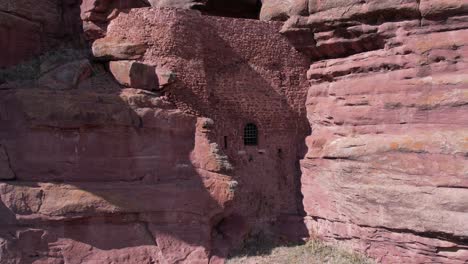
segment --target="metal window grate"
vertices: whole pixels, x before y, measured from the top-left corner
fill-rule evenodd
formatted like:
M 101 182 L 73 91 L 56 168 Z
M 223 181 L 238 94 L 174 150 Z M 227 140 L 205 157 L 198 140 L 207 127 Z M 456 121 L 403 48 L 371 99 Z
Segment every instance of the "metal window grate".
M 258 130 L 256 125 L 252 123 L 248 123 L 244 128 L 244 145 L 257 145 L 258 143 Z

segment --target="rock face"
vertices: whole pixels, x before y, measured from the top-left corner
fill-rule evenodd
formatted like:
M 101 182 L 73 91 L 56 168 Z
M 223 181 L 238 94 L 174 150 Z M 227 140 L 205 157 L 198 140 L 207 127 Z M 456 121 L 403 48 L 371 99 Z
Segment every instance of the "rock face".
M 306 141 L 309 151 L 301 162 L 303 203 L 307 214 L 306 221 L 311 235 L 328 240 L 338 240 L 375 258 L 381 263 L 466 263 L 468 256 L 467 230 L 468 214 L 468 128 L 468 60 L 468 34 L 467 3 L 463 1 L 349 1 L 346 5 L 341 1 L 309 1 L 309 16 L 290 18 L 282 31 L 296 46 L 315 60 L 307 74 L 311 82 L 307 102 L 307 112 L 312 131 Z
M 105 0 L 83 0 L 81 6 L 81 16 L 86 37 L 90 40 L 94 40 L 104 37 L 107 31 L 107 27 L 112 20 L 118 16 L 118 14 L 132 8 L 138 8 L 151 6 L 155 8 L 190 9 L 200 10 L 204 14 L 215 16 L 255 19 L 267 21 L 276 20 L 286 20 L 289 16 L 303 13 L 303 9 L 307 9 L 307 4 L 302 2 L 306 0 L 297 1 L 297 3 L 293 0 L 121 0 L 117 1 Z
M 156 74 L 156 68 L 151 66 L 140 63 L 133 61 L 113 61 L 109 63 L 109 67 L 110 71 L 119 83 L 125 86 L 130 87 L 134 87 L 142 89 L 150 90 L 154 90 L 159 88 L 158 82 L 158 78 Z
M 219 220 L 226 202 L 232 200 L 233 192 L 229 191 L 231 177 L 203 170 L 192 163 L 191 152 L 195 151 L 204 157 L 211 156 L 203 150 L 210 148 L 198 140 L 197 117 L 184 113 L 177 109 L 163 97 L 141 90 L 130 88 L 122 90 L 109 79 L 94 77 L 71 91 L 60 91 L 37 87 L 2 92 L 2 105 L 1 132 L 2 152 L 0 166 L 1 176 L 16 180 L 0 183 L 1 208 L 0 233 L 2 240 L 0 248 L 0 263 L 129 263 L 154 263 L 163 261 L 171 264 L 184 259 L 187 263 L 205 262 L 210 256 L 212 226 Z M 99 82 L 107 85 L 99 87 Z
M 119 13 L 123 10 L 127 10 L 131 8 L 138 8 L 143 7 L 150 6 L 149 2 L 145 0 L 121 0 L 117 1 L 109 0 L 82 0 L 81 5 L 81 18 L 83 22 L 83 28 L 85 36 L 87 39 L 92 41 L 96 39 L 101 38 L 106 35 L 107 27 L 111 20 L 118 16 Z
M 93 56 L 65 60 L 61 57 L 42 62 L 38 80 L 11 82 L 0 84 L 0 263 L 218 263 L 249 234 L 262 232 L 284 238 L 313 237 L 345 244 L 374 258 L 381 263 L 467 263 L 468 259 L 468 74 L 468 5 L 465 1 L 405 0 L 378 1 L 294 0 L 236 1 L 167 1 L 125 0 L 48 1 L 37 8 L 32 1 L 3 1 L 0 6 L 0 36 L 7 36 L 0 43 L 0 66 L 12 65 L 55 47 L 57 43 L 80 46 L 81 30 L 75 27 L 80 3 L 83 32 Z M 243 135 L 248 124 L 258 128 L 257 145 L 247 145 Z
M 80 12 L 78 0 L 61 0 L 43 1 L 39 4 L 34 0 L 1 0 L 0 5 L 0 67 L 10 66 L 32 58 L 44 52 L 53 48 L 66 46 L 77 47 L 83 45 L 81 38 L 81 21 L 79 15 Z
M 299 173 L 295 164 L 297 157 L 304 155 L 303 138 L 308 132 L 305 110 L 305 96 L 307 84 L 304 72 L 310 63 L 302 54 L 293 50 L 288 41 L 277 33 L 282 25 L 281 23 L 264 23 L 257 21 L 202 16 L 198 12 L 186 11 L 166 12 L 162 10 L 144 8 L 133 10 L 114 19 L 109 26 L 106 38 L 97 40 L 101 42 L 126 40 L 135 43 L 144 43 L 148 48 L 139 63 L 169 70 L 176 80 L 164 90 L 179 109 L 211 119 L 209 137 L 212 143 L 211 150 L 216 153 L 220 150 L 218 160 L 224 160 L 224 155 L 235 170 L 230 173 L 225 165 L 215 170 L 237 176 L 235 180 L 239 181 L 238 194 L 235 207 L 236 213 L 247 217 L 263 217 L 267 219 L 271 216 L 281 214 L 297 214 L 295 186 L 295 180 Z M 244 126 L 250 122 L 255 123 L 259 129 L 259 145 L 255 147 L 245 147 L 242 137 Z M 200 161 L 201 166 L 210 166 L 206 169 L 211 171 L 212 161 Z M 258 171 L 259 163 L 264 168 L 263 172 Z M 282 201 L 278 201 L 278 196 L 282 196 Z M 254 43 L 263 43 L 260 47 Z M 152 30 L 141 30 L 148 27 Z M 276 54 L 286 54 L 280 57 Z
M 76 60 L 45 72 L 38 81 L 21 86 L 11 83 L 2 85 L 0 104 L 0 169 L 3 179 L 10 179 L 0 183 L 0 263 L 220 263 L 233 245 L 238 245 L 247 234 L 258 230 L 275 231 L 274 223 L 284 215 L 298 215 L 301 211 L 298 180 L 300 171 L 297 162 L 305 153 L 303 141 L 308 132 L 305 105 L 307 88 L 306 71 L 311 62 L 292 47 L 285 37 L 279 33 L 282 23 L 203 16 L 198 11 L 142 8 L 122 12 L 108 24 L 104 37 L 93 42 L 94 60 Z M 258 146 L 243 146 L 244 125 L 254 122 L 258 128 Z M 144 82 L 157 77 L 156 83 Z

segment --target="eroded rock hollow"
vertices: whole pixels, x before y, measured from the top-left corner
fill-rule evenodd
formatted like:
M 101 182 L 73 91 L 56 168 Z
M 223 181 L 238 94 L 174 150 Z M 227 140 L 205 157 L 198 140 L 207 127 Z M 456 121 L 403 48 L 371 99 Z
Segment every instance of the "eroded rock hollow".
M 356 1 L 250 0 L 234 1 L 166 0 L 155 1 L 55 0 L 39 4 L 31 0 L 7 1 L 0 3 L 0 120 L 0 263 L 223 263 L 227 255 L 252 234 L 263 233 L 283 241 L 314 238 L 341 244 L 383 263 L 467 263 L 468 254 L 468 2 L 426 0 Z

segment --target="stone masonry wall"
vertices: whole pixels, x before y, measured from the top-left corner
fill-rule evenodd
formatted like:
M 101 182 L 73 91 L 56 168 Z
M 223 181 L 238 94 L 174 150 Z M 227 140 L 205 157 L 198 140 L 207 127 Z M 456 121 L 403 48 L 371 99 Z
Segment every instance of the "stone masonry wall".
M 188 11 L 167 12 L 163 10 L 147 9 L 134 9 L 127 14 L 122 14 L 109 25 L 106 38 L 95 43 L 94 48 L 99 49 L 102 43 L 124 40 L 133 43 L 144 43 L 148 49 L 139 61 L 146 64 L 165 69 L 175 75 L 175 82 L 163 90 L 181 110 L 211 119 L 213 124 L 210 142 L 224 154 L 233 170 L 227 173 L 235 178 L 239 183 L 232 214 L 239 214 L 246 217 L 245 221 L 259 222 L 272 221 L 280 214 L 298 214 L 301 209 L 297 207 L 299 203 L 297 158 L 303 155 L 305 150 L 302 141 L 308 129 L 305 117 L 304 101 L 307 84 L 303 70 L 309 64 L 308 59 L 292 48 L 285 38 L 277 33 L 283 23 L 202 16 L 198 12 Z M 259 145 L 255 147 L 246 147 L 243 143 L 243 127 L 250 122 L 257 124 L 259 131 Z M 227 148 L 223 145 L 226 136 Z
M 35 81 L 3 84 L 0 90 L 0 169 L 2 180 L 0 184 L 0 263 L 129 263 L 220 263 L 233 246 L 238 245 L 251 231 L 275 232 L 274 223 L 283 215 L 296 215 L 301 212 L 299 188 L 299 157 L 304 155 L 303 139 L 309 133 L 305 113 L 305 101 L 308 84 L 305 73 L 310 62 L 290 45 L 278 32 L 282 24 L 229 18 L 202 17 L 198 11 L 140 8 L 120 13 L 106 28 L 106 37 L 95 40 L 93 46 L 94 60 L 83 59 L 55 67 Z M 245 147 L 243 143 L 243 127 L 250 122 L 257 123 L 260 133 L 259 146 Z M 146 81 L 145 74 L 156 78 L 157 82 Z

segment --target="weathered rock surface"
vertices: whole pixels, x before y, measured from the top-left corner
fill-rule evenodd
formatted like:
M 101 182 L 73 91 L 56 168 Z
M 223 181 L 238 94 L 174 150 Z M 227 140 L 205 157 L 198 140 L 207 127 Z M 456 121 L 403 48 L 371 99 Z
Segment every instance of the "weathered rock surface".
M 130 87 L 148 90 L 154 90 L 159 88 L 158 79 L 156 72 L 156 68 L 153 66 L 147 65 L 133 61 L 111 61 L 109 64 L 110 71 L 119 83 L 127 87 Z
M 299 175 L 298 158 L 304 155 L 303 140 L 308 133 L 305 105 L 307 87 L 306 72 L 310 63 L 306 57 L 294 50 L 285 37 L 278 33 L 282 24 L 247 20 L 202 16 L 198 11 L 140 8 L 121 13 L 108 24 L 105 38 L 94 41 L 93 51 L 98 60 L 91 64 L 92 75 L 82 75 L 81 60 L 43 71 L 40 81 L 23 87 L 10 83 L 3 84 L 0 94 L 0 143 L 8 152 L 8 160 L 0 155 L 0 168 L 10 168 L 16 180 L 0 182 L 0 262 L 25 263 L 195 263 L 221 263 L 231 247 L 239 244 L 250 231 L 269 228 L 282 214 L 298 214 L 300 201 L 297 180 Z M 255 122 L 259 129 L 259 146 L 245 147 L 243 141 L 243 129 L 247 122 Z M 156 82 L 158 90 L 153 92 L 136 88 L 147 88 L 150 81 Z M 59 89 L 54 80 L 62 81 L 74 89 Z M 95 70 L 108 63 L 110 73 Z M 143 48 L 135 54 L 130 46 Z M 121 83 L 116 83 L 111 74 Z
M 40 41 L 41 37 L 39 31 L 41 30 L 39 25 L 30 21 L 8 13 L 0 12 L 0 36 L 2 40 L 0 44 L 1 55 L 0 66 L 9 66 L 38 54 L 41 52 L 41 48 Z
M 43 85 L 53 89 L 59 89 L 61 90 L 77 88 L 80 83 L 86 79 L 90 78 L 93 72 L 92 66 L 87 59 L 82 59 L 84 60 L 75 61 L 67 63 L 49 71 L 42 75 L 38 81 L 40 85 Z
M 133 8 L 149 7 L 158 8 L 187 9 L 192 9 L 199 10 L 203 13 L 209 15 L 240 18 L 257 19 L 267 21 L 278 20 L 283 21 L 287 19 L 292 15 L 303 14 L 307 8 L 307 0 L 234 0 L 127 0 L 121 1 L 99 0 L 83 0 L 81 7 L 81 17 L 83 21 L 83 26 L 86 37 L 90 40 L 95 40 L 106 35 L 108 25 L 121 12 Z
M 112 74 L 117 81 L 123 86 L 130 87 L 147 90 L 157 90 L 162 89 L 166 87 L 175 81 L 175 73 L 163 67 L 157 67 L 139 62 L 135 61 L 127 61 L 109 61 L 109 69 Z
M 468 259 L 467 223 L 468 219 L 468 144 L 468 77 L 466 73 L 468 66 L 468 24 L 465 1 L 408 1 L 309 1 L 309 16 L 293 16 L 281 30 L 296 46 L 315 60 L 307 74 L 311 82 L 307 102 L 308 118 L 313 132 L 306 140 L 309 150 L 301 162 L 303 202 L 310 234 L 329 240 L 340 241 L 375 258 L 381 263 L 466 263 Z
M 232 200 L 233 192 L 229 191 L 230 177 L 202 170 L 191 163 L 191 152 L 198 148 L 195 144 L 196 117 L 181 112 L 163 98 L 141 90 L 132 89 L 118 90 L 98 89 L 95 82 L 90 88 L 82 86 L 73 92 L 42 89 L 37 88 L 3 92 L 1 105 L 9 107 L 1 115 L 2 128 L 0 132 L 2 145 L 8 147 L 8 157 L 2 147 L 0 163 L 3 180 L 16 176 L 16 181 L 1 183 L 0 234 L 3 242 L 0 257 L 0 263 L 30 263 L 35 262 L 56 263 L 126 263 L 130 262 L 147 263 L 164 261 L 172 264 L 181 259 L 188 263 L 205 263 L 209 257 L 211 230 L 220 215 L 226 202 Z M 196 150 L 201 156 L 210 156 L 202 150 Z
M 86 38 L 91 41 L 104 37 L 106 35 L 107 27 L 111 20 L 118 16 L 119 13 L 123 10 L 127 10 L 131 8 L 135 8 L 146 7 L 151 6 L 149 2 L 145 0 L 121 0 L 117 1 L 109 0 L 83 0 L 81 3 L 81 18 L 83 22 L 83 28 Z
M 0 4 L 0 67 L 10 66 L 32 58 L 46 51 L 61 46 L 78 47 L 82 45 L 80 11 L 78 0 L 59 0 L 43 1 L 39 4 L 34 0 L 2 0 Z
M 195 113 L 213 120 L 213 127 L 209 135 L 214 143 L 213 150 L 220 149 L 229 157 L 241 184 L 245 184 L 238 199 L 246 199 L 237 209 L 241 215 L 274 215 L 278 212 L 287 213 L 298 212 L 292 205 L 297 198 L 294 192 L 296 169 L 294 162 L 298 155 L 303 155 L 302 138 L 307 132 L 304 104 L 306 86 L 305 77 L 302 71 L 309 63 L 305 57 L 293 50 L 287 41 L 277 33 L 282 24 L 204 16 L 192 11 L 181 11 L 169 13 L 152 9 L 135 9 L 126 14 L 122 14 L 111 22 L 106 38 L 100 40 L 121 38 L 136 43 L 147 43 L 148 48 L 141 62 L 150 65 L 162 65 L 174 72 L 175 82 L 168 87 L 167 91 L 179 109 Z M 258 147 L 249 148 L 244 146 L 242 139 L 243 126 L 250 121 L 256 123 L 260 130 Z M 269 204 L 261 205 L 263 213 L 249 203 L 256 200 L 264 202 L 274 198 L 279 193 L 283 193 L 280 204 Z M 266 171 L 259 173 L 257 167 L 260 162 Z M 143 32 L 145 26 L 153 30 Z M 252 43 L 265 43 L 258 47 Z M 288 54 L 282 58 L 276 54 Z
M 58 63 L 53 60 L 40 65 L 40 78 L 35 81 L 2 84 L 0 91 L 0 263 L 220 263 L 232 247 L 237 246 L 250 231 L 276 232 L 283 237 L 312 236 L 343 243 L 384 263 L 466 263 L 468 259 L 468 140 L 468 5 L 465 1 L 405 0 L 377 1 L 264 0 L 261 8 L 253 1 L 226 2 L 226 6 L 240 4 L 238 9 L 228 10 L 215 1 L 110 1 L 82 0 L 81 7 L 84 33 L 91 42 L 93 57 Z M 75 45 L 81 32 L 74 26 L 78 1 L 49 1 L 37 8 L 33 0 L 0 2 L 0 36 L 9 36 L 0 42 L 1 66 L 12 65 L 64 42 Z M 255 123 L 259 130 L 258 146 L 245 146 L 242 137 L 246 123 Z M 289 20 L 284 23 L 206 16 L 202 14 L 251 18 L 258 12 L 261 20 Z
M 95 41 L 92 46 L 92 50 L 94 57 L 112 60 L 127 60 L 138 59 L 142 57 L 146 51 L 146 43 L 138 43 L 122 40 L 124 39 L 112 39 L 109 38 L 105 39 L 100 39 Z
M 11 167 L 10 161 L 7 150 L 2 146 L 0 144 L 0 179 L 3 180 L 11 180 L 15 178 L 15 175 L 13 170 Z

